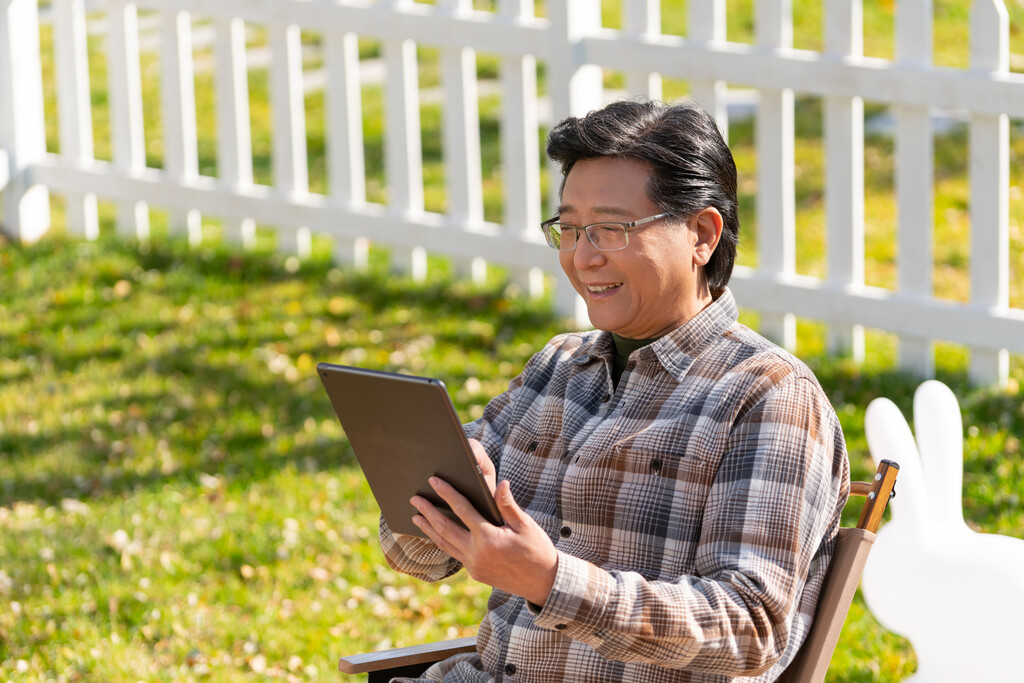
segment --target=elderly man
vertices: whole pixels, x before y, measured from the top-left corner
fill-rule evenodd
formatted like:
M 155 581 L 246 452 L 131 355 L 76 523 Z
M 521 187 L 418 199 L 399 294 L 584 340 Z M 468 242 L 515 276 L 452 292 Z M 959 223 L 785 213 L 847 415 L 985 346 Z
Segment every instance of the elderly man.
M 842 429 L 822 389 L 806 365 L 737 322 L 737 306 L 728 288 L 738 237 L 736 173 L 731 153 L 710 116 L 694 105 L 626 101 L 562 122 L 550 132 L 547 151 L 564 173 L 557 216 L 541 226 L 567 277 L 584 300 L 596 331 L 559 335 L 536 353 L 506 391 L 489 402 L 482 418 L 465 427 L 506 524 L 491 526 L 444 480 L 430 483 L 466 525 L 454 524 L 423 498 L 414 498 L 415 522 L 431 540 L 393 534 L 381 519 L 380 542 L 391 567 L 427 580 L 438 580 L 463 568 L 493 590 L 478 636 L 478 652 L 438 663 L 425 674 L 430 681 L 771 681 L 779 676 L 804 640 L 826 572 L 850 482 Z

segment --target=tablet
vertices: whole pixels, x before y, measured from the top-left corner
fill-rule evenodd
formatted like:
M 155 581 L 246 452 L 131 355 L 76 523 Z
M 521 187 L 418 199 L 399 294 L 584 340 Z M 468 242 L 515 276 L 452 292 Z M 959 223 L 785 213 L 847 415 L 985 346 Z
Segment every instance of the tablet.
M 503 522 L 461 425 L 445 386 L 441 380 L 325 363 L 319 363 L 318 373 L 374 496 L 389 527 L 393 532 L 427 537 L 410 519 L 418 512 L 408 501 L 415 494 L 429 500 L 451 519 L 461 524 L 445 502 L 437 496 L 428 483 L 429 476 L 439 476 L 469 499 L 484 518 L 499 526 Z

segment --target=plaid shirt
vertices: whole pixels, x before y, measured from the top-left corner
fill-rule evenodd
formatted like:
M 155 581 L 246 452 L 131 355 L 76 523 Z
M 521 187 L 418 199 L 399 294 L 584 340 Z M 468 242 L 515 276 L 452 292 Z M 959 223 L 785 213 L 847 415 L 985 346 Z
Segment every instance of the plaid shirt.
M 529 605 L 523 598 L 494 589 L 478 637 L 478 652 L 438 663 L 428 674 L 435 680 L 612 681 L 774 681 L 805 639 L 831 556 L 842 509 L 849 491 L 849 466 L 838 418 L 813 375 L 803 363 L 737 322 L 735 301 L 727 288 L 714 303 L 680 328 L 632 354 L 616 389 L 610 381 L 614 342 L 608 332 L 559 335 L 534 356 L 506 392 L 489 402 L 481 419 L 466 426 L 467 435 L 480 440 L 497 466 L 499 480 L 508 478 L 515 500 L 546 530 L 560 552 L 555 584 L 544 606 Z M 460 565 L 427 540 L 408 538 L 400 546 L 381 519 L 381 545 L 393 568 L 431 581 L 457 572 Z

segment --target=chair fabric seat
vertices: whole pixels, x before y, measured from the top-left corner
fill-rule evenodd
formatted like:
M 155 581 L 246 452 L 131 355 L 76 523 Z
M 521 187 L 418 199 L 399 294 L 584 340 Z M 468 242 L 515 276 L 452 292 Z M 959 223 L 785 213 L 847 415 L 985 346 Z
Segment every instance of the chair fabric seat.
M 809 683 L 823 680 L 833 653 L 838 642 L 845 618 L 856 592 L 862 572 L 875 539 L 876 534 L 861 528 L 841 527 L 838 532 L 836 551 L 829 568 L 829 574 L 816 609 L 816 615 L 809 634 L 794 660 L 779 679 L 779 683 Z M 831 577 L 845 577 L 844 581 L 832 581 Z

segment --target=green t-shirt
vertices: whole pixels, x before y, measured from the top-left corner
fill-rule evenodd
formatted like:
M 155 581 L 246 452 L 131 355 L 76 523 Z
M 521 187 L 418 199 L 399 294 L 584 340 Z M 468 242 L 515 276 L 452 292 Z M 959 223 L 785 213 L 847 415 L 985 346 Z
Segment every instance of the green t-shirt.
M 632 352 L 657 340 L 658 339 L 646 339 L 638 340 L 625 338 L 613 332 L 613 338 L 615 350 L 612 374 L 613 386 L 617 386 L 619 380 L 625 369 L 629 356 Z

